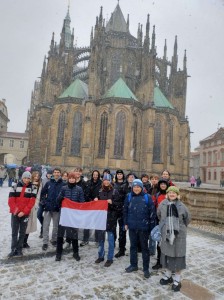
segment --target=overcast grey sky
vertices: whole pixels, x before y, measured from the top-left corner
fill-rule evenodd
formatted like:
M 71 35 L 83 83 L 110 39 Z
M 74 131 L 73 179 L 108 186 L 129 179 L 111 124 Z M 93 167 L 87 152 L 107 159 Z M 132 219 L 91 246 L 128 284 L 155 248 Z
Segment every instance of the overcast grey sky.
M 164 39 L 167 39 L 168 53 L 168 60 L 172 57 L 175 35 L 178 35 L 178 52 L 179 66 L 182 70 L 184 50 L 187 49 L 187 64 L 189 77 L 188 82 L 186 114 L 189 118 L 190 127 L 192 132 L 191 139 L 191 149 L 195 148 L 201 140 L 216 131 L 219 123 L 224 127 L 224 0 L 120 0 L 120 6 L 125 18 L 129 13 L 131 34 L 136 36 L 139 23 L 143 24 L 143 29 L 145 33 L 145 25 L 148 13 L 150 14 L 151 34 L 152 26 L 156 25 L 156 43 L 158 55 L 163 56 Z M 44 57 L 48 53 L 52 32 L 55 32 L 55 40 L 59 42 L 63 21 L 67 12 L 68 0 L 0 0 L 0 18 L 1 22 L 0 31 L 0 98 L 6 98 L 10 122 L 8 127 L 9 131 L 25 132 L 27 113 L 29 108 L 31 92 L 33 88 L 34 81 L 40 76 Z M 117 0 L 70 0 L 71 27 L 74 27 L 76 41 L 78 46 L 89 45 L 91 27 L 95 25 L 96 16 L 99 15 L 100 6 L 103 6 L 103 16 L 107 21 L 117 4 Z

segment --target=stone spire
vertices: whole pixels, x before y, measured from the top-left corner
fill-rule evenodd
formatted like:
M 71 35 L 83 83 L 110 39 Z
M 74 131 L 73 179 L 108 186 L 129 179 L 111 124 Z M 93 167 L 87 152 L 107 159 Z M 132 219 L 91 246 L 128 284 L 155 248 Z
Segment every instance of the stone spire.
M 109 31 L 124 32 L 128 32 L 128 27 L 122 12 L 118 1 L 118 3 L 114 11 L 111 16 L 111 17 L 106 26 L 106 30 L 107 32 Z
M 172 59 L 172 71 L 176 71 L 175 72 L 177 71 L 178 58 L 177 51 L 177 36 L 175 36 L 174 49 L 174 51 Z
M 69 11 L 69 6 L 68 9 L 67 14 L 64 20 L 63 27 L 61 33 L 60 47 L 65 48 L 63 49 L 68 49 L 72 47 L 72 36 L 70 26 L 71 21 Z

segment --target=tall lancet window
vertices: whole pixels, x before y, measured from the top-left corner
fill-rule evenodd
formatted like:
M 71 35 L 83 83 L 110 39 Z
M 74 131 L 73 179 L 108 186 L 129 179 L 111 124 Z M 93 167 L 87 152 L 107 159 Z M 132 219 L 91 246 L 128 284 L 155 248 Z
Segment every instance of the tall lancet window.
M 99 144 L 99 148 L 98 153 L 99 157 L 103 157 L 105 156 L 106 144 L 107 133 L 108 121 L 108 115 L 105 111 L 101 116 L 100 127 L 100 131 Z
M 156 163 L 160 163 L 161 161 L 161 137 L 162 127 L 161 122 L 160 120 L 156 120 L 154 131 L 154 138 L 153 155 L 153 162 Z
M 174 140 L 173 139 L 173 124 L 170 124 L 169 133 L 169 152 L 170 160 L 170 164 L 173 164 L 174 162 L 174 155 L 173 151 L 174 153 L 173 148 L 174 150 L 173 144 Z
M 56 155 L 60 155 L 61 154 L 64 138 L 65 122 L 65 112 L 63 111 L 61 111 L 59 116 L 58 127 L 57 139 L 56 146 Z
M 125 120 L 126 122 L 125 113 L 122 111 L 121 111 L 117 114 L 116 121 L 115 135 L 114 150 L 114 156 L 116 156 L 118 158 L 122 158 L 124 153 L 124 148 L 125 130 Z
M 137 129 L 138 125 L 137 121 L 137 117 L 138 116 L 134 115 L 134 119 L 133 130 L 133 147 L 132 145 L 133 151 L 133 160 L 136 160 L 137 158 Z
M 79 156 L 80 154 L 81 145 L 82 129 L 82 114 L 80 111 L 76 111 L 78 112 L 75 112 L 73 120 L 73 127 L 71 143 L 71 154 L 75 156 Z

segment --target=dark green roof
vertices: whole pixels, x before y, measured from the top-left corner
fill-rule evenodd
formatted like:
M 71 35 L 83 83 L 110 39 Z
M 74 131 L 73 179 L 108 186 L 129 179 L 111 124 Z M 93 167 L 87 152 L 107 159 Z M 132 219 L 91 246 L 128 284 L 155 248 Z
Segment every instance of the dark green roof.
M 173 105 L 172 105 L 162 92 L 158 87 L 155 87 L 154 90 L 154 102 L 156 107 L 162 107 L 174 109 Z
M 88 97 L 88 85 L 79 79 L 77 79 L 58 97 L 61 98 L 65 98 L 69 97 L 74 98 L 84 99 Z
M 106 32 L 111 31 L 124 32 L 128 32 L 127 25 L 126 21 L 125 20 L 122 12 L 118 3 L 114 11 L 111 15 L 110 19 L 106 26 Z
M 113 85 L 104 95 L 102 98 L 104 99 L 109 98 L 118 98 L 133 99 L 137 101 L 138 101 L 136 97 L 129 88 L 126 84 L 122 78 L 119 78 Z

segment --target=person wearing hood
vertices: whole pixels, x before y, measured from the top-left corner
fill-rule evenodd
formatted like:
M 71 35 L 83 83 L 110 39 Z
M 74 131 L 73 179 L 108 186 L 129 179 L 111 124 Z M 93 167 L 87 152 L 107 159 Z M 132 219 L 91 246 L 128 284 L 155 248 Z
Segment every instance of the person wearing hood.
M 60 192 L 62 187 L 64 184 L 61 177 L 61 169 L 59 168 L 54 168 L 53 171 L 53 175 L 51 179 L 46 183 L 41 192 L 41 199 L 44 209 L 43 233 L 43 243 L 42 250 L 46 251 L 48 247 L 49 237 L 49 232 L 51 220 L 53 220 L 53 224 L 52 237 L 51 241 L 52 245 L 56 247 L 57 243 L 57 234 L 59 218 L 59 207 L 57 202 L 57 198 Z
M 160 178 L 158 182 L 158 192 L 156 195 L 152 197 L 156 208 L 157 209 L 160 203 L 166 199 L 166 192 L 169 187 L 169 185 L 168 181 L 164 178 Z M 160 263 L 161 253 L 161 249 L 159 243 L 157 243 L 157 261 L 155 265 L 153 266 L 152 267 L 153 270 L 157 270 L 161 268 L 162 268 L 162 264 Z M 155 251 L 155 242 L 150 239 L 150 251 L 153 255 Z M 157 225 L 159 222 L 158 217 L 157 219 Z
M 115 178 L 114 189 L 118 191 L 119 195 L 119 204 L 116 209 L 116 225 L 118 222 L 119 226 L 119 249 L 118 253 L 115 254 L 116 259 L 125 255 L 126 247 L 126 231 L 124 230 L 123 215 L 124 199 L 126 198 L 123 196 L 122 189 L 122 185 L 124 184 L 125 176 L 123 170 L 119 169 L 116 171 Z M 116 230 L 116 228 L 114 234 L 115 239 L 115 243 L 117 238 Z
M 181 270 L 186 269 L 186 247 L 187 227 L 191 219 L 190 214 L 186 206 L 180 201 L 179 190 L 176 186 L 170 186 L 167 190 L 167 198 L 161 202 L 157 210 L 157 215 L 161 224 L 164 224 L 161 229 L 162 238 L 161 241 L 161 263 L 163 267 L 166 271 L 160 281 L 160 285 L 165 285 L 172 284 L 171 289 L 175 292 L 180 291 L 181 285 Z M 172 272 L 176 273 L 172 278 Z
M 124 218 L 125 230 L 129 230 L 130 248 L 130 266 L 125 269 L 127 273 L 133 272 L 138 270 L 138 239 L 140 242 L 142 250 L 143 270 L 145 279 L 150 277 L 149 268 L 149 264 L 150 260 L 148 243 L 149 239 L 149 235 L 152 229 L 155 225 L 155 208 L 154 204 L 150 195 L 144 193 L 142 180 L 135 179 L 132 184 L 132 188 L 131 193 L 127 195 L 125 200 L 124 207 Z
M 11 189 L 9 195 L 8 204 L 10 208 L 11 217 L 12 237 L 11 247 L 11 251 L 8 256 L 10 258 L 16 256 L 18 257 L 23 255 L 22 250 L 24 240 L 25 236 L 30 213 L 32 209 L 35 204 L 35 200 L 37 195 L 37 190 L 36 186 L 32 185 L 31 180 L 31 172 L 25 171 L 22 175 L 21 181 L 14 185 Z

